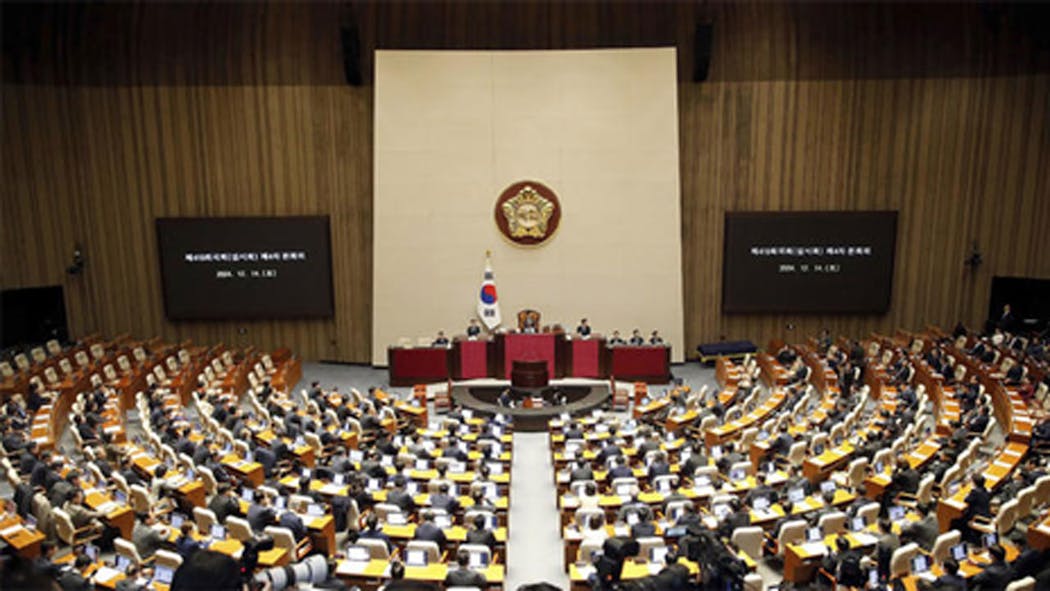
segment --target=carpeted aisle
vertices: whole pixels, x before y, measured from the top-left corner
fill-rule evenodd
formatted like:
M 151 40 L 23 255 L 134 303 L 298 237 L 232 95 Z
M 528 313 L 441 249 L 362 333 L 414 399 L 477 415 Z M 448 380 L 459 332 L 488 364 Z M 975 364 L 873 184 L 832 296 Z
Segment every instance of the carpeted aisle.
M 551 460 L 547 432 L 516 432 L 514 436 L 509 519 L 508 559 L 504 590 L 513 591 L 522 584 L 548 582 L 562 589 L 569 589 L 568 575 L 562 569 L 562 544 Z

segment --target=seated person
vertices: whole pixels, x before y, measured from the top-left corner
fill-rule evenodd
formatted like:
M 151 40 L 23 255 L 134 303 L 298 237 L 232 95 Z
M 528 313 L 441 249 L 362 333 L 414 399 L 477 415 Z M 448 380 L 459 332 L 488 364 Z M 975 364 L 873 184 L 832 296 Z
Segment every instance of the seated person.
M 576 329 L 577 335 L 583 338 L 588 338 L 591 334 L 591 328 L 588 324 L 587 318 L 582 318 L 579 325 Z
M 494 532 L 486 527 L 487 526 L 485 515 L 481 514 L 476 514 L 473 520 L 473 529 L 467 532 L 465 542 L 468 544 L 476 544 L 488 546 L 490 550 L 494 551 L 497 541 L 495 537 Z
M 629 344 L 633 346 L 640 346 L 645 344 L 645 339 L 641 336 L 639 328 L 632 331 L 632 335 L 629 340 Z
M 614 330 L 611 337 L 608 341 L 608 345 L 610 346 L 625 345 L 626 343 L 621 337 L 619 331 Z
M 659 334 L 657 330 L 653 330 L 650 337 L 649 342 L 650 345 L 662 345 L 664 342 L 662 338 Z
M 522 333 L 538 333 L 538 327 L 535 318 L 531 315 L 527 315 L 524 320 L 522 326 Z
M 444 551 L 447 541 L 444 531 L 434 523 L 434 514 L 429 511 L 425 511 L 422 516 L 421 523 L 417 526 L 414 537 L 415 540 L 428 541 L 432 541 L 436 543 L 440 551 Z
M 436 347 L 449 345 L 449 339 L 445 335 L 443 331 L 438 331 L 436 338 L 432 341 L 432 346 Z
M 481 333 L 481 329 L 477 322 L 477 320 L 473 318 L 469 320 L 469 324 L 466 330 L 466 334 L 471 340 L 475 340 L 479 337 Z
M 449 568 L 444 582 L 446 587 L 475 587 L 483 589 L 487 586 L 487 578 L 481 573 L 469 568 L 470 557 L 469 552 L 462 550 L 458 550 L 456 557 L 456 568 Z

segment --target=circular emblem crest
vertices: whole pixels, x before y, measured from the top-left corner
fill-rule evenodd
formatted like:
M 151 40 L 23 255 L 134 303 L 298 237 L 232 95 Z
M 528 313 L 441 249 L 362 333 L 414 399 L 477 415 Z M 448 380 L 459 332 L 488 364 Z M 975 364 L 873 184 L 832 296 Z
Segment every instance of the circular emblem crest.
M 561 212 L 560 203 L 552 190 L 541 183 L 534 181 L 520 181 L 511 185 L 502 192 L 495 206 L 495 221 L 502 234 L 516 244 L 530 246 L 543 243 L 555 233 L 560 222 Z

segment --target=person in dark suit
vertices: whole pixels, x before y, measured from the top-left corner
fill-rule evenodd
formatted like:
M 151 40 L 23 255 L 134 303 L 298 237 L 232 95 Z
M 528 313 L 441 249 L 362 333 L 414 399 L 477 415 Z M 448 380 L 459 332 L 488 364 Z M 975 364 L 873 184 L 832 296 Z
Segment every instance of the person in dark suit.
M 730 503 L 731 513 L 727 514 L 720 524 L 717 529 L 719 537 L 726 539 L 730 539 L 734 530 L 740 527 L 746 527 L 750 525 L 750 512 L 749 507 L 741 503 L 738 498 L 734 498 Z
M 594 480 L 594 474 L 590 464 L 582 461 L 576 463 L 574 468 L 571 472 L 570 477 L 570 482 L 583 481 L 587 481 Z
M 388 535 L 382 531 L 376 513 L 370 513 L 365 521 L 365 528 L 359 534 L 359 538 L 375 539 L 383 541 L 386 545 L 389 551 L 393 551 L 393 545 Z
M 652 582 L 654 591 L 684 591 L 692 588 L 690 581 L 691 575 L 687 566 L 678 562 L 678 556 L 673 552 L 668 552 L 665 556 L 665 566 L 652 578 Z
M 388 494 L 386 502 L 397 506 L 406 514 L 410 514 L 416 510 L 416 504 L 413 497 L 406 491 L 406 481 L 404 475 L 398 474 L 394 479 L 394 489 Z
M 487 586 L 487 581 L 485 576 L 481 573 L 469 568 L 469 552 L 462 550 L 458 550 L 456 558 L 457 569 L 449 568 L 444 582 L 446 587 L 475 587 L 483 589 Z
M 449 343 L 449 339 L 445 335 L 443 331 L 439 331 L 435 339 L 433 340 L 432 345 L 436 347 L 441 346 L 447 346 Z
M 697 468 L 705 467 L 709 465 L 709 461 L 705 453 L 704 444 L 697 442 L 692 446 L 690 455 L 680 467 L 680 474 L 690 478 L 694 476 Z
M 633 473 L 632 469 L 628 466 L 625 459 L 621 457 L 618 457 L 613 460 L 614 464 L 609 473 L 609 479 L 632 477 Z
M 654 479 L 659 476 L 671 474 L 671 468 L 663 452 L 660 452 L 655 455 L 653 462 L 649 465 L 648 474 L 649 482 L 653 483 Z
M 465 542 L 468 544 L 476 544 L 489 546 L 490 550 L 494 551 L 497 541 L 493 531 L 487 528 L 486 517 L 481 514 L 476 514 L 473 520 L 473 528 L 467 533 Z
M 59 577 L 58 582 L 63 591 L 92 591 L 94 587 L 90 581 L 84 574 L 87 568 L 93 565 L 91 559 L 86 554 L 79 554 L 75 560 L 73 568 Z
M 193 539 L 192 532 L 193 534 L 194 525 L 192 521 L 187 520 L 183 522 L 180 528 L 180 534 L 175 543 L 176 552 L 185 560 L 198 551 L 204 548 L 203 544 Z
M 295 513 L 290 511 L 285 511 L 281 513 L 278 523 L 278 527 L 286 528 L 291 531 L 297 543 L 308 536 L 308 530 L 301 517 Z
M 580 323 L 576 329 L 576 333 L 581 337 L 589 337 L 591 334 L 591 328 L 588 324 L 587 318 L 581 318 Z
M 981 434 L 990 422 L 990 417 L 988 407 L 983 405 L 978 408 L 978 414 L 967 421 L 967 429 L 970 434 Z
M 610 440 L 607 440 L 602 448 L 596 455 L 596 460 L 604 465 L 609 458 L 616 456 L 622 456 L 623 452 L 619 445 Z
M 32 569 L 35 573 L 55 579 L 59 578 L 61 571 L 59 565 L 55 564 L 53 560 L 57 547 L 54 541 L 46 540 L 41 543 L 40 550 L 41 554 L 33 560 Z
M 243 517 L 239 504 L 233 493 L 232 488 L 229 483 L 219 483 L 217 486 L 217 492 L 209 502 L 208 507 L 216 516 L 218 523 L 224 523 L 227 517 L 231 515 Z
M 641 334 L 639 329 L 635 329 L 632 331 L 632 335 L 628 342 L 633 346 L 640 346 L 645 344 L 645 341 Z
M 971 578 L 972 588 L 976 591 L 1003 591 L 1013 579 L 1013 569 L 1005 560 L 1005 551 L 1002 546 L 996 544 L 988 549 L 992 562 L 986 566 L 983 571 Z
M 643 519 L 640 515 L 638 522 L 630 526 L 630 537 L 636 540 L 640 538 L 651 537 L 656 535 L 656 527 L 652 520 L 648 519 Z
M 607 344 L 610 346 L 614 346 L 625 345 L 626 343 L 620 335 L 619 331 L 614 330 L 611 337 L 609 339 Z
M 979 532 L 970 527 L 969 523 L 976 516 L 991 517 L 991 495 L 985 486 L 985 480 L 983 474 L 973 474 L 972 481 L 972 487 L 965 499 L 966 507 L 961 516 L 952 522 L 951 528 L 962 531 L 964 541 L 974 543 L 979 540 Z
M 447 543 L 447 539 L 443 530 L 434 523 L 434 517 L 432 512 L 427 511 L 423 513 L 421 522 L 416 528 L 414 539 L 425 541 L 432 541 L 437 543 L 439 550 L 443 552 Z
M 476 339 L 481 333 L 481 329 L 476 320 L 472 318 L 469 320 L 469 324 L 466 331 L 467 336 L 472 339 Z
M 246 517 L 254 532 L 262 532 L 266 526 L 272 525 L 277 519 L 276 511 L 272 508 L 270 499 L 268 495 L 263 494 L 258 497 L 257 502 L 250 505 Z
M 902 527 L 902 534 L 911 540 L 916 542 L 921 548 L 927 552 L 931 552 L 937 537 L 940 533 L 937 520 L 936 513 L 933 506 L 929 504 L 923 504 L 918 507 L 919 512 L 923 515 L 922 519 L 907 524 Z
M 437 509 L 444 509 L 448 514 L 453 514 L 459 511 L 459 503 L 457 499 L 449 494 L 449 488 L 447 483 L 442 482 L 438 487 L 438 493 L 431 495 L 429 501 L 432 508 Z
M 959 565 L 953 558 L 949 557 L 942 564 L 943 574 L 931 582 L 919 579 L 919 589 L 923 591 L 966 591 L 967 587 L 965 579 L 958 574 L 959 569 Z
M 650 337 L 649 342 L 650 345 L 660 345 L 664 344 L 664 340 L 662 338 L 659 334 L 657 330 L 653 330 Z

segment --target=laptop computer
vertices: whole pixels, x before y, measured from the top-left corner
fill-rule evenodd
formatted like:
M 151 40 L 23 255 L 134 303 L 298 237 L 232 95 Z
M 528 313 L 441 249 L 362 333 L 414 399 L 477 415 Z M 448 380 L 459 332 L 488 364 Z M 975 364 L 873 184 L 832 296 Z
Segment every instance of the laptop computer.
M 421 567 L 428 565 L 427 555 L 427 551 L 416 549 L 410 549 L 406 551 L 405 566 L 412 566 Z
M 173 578 L 174 571 L 170 567 L 159 565 L 154 565 L 154 568 L 152 582 L 158 583 L 170 586 Z
M 469 552 L 469 560 L 468 567 L 474 569 L 484 569 L 488 567 L 489 555 L 483 552 Z

